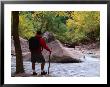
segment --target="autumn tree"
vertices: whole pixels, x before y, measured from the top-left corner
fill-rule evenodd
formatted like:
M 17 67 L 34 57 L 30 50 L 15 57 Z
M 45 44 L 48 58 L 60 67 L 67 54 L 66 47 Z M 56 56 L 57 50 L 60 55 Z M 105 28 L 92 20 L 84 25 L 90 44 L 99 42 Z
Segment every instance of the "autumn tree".
M 20 16 L 19 29 L 20 36 L 26 39 L 27 39 L 35 34 L 34 32 L 37 30 L 41 30 L 44 33 L 46 31 L 52 32 L 56 38 L 62 42 L 71 43 L 69 44 L 76 43 L 80 43 L 90 41 L 95 41 L 100 39 L 100 12 L 98 11 L 22 11 L 24 12 L 20 12 Z

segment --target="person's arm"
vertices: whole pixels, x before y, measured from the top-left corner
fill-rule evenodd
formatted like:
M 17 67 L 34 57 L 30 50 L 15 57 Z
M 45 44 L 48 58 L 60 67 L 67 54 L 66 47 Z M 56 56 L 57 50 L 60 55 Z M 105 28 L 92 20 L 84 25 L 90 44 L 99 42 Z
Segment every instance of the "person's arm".
M 42 38 L 41 38 L 40 42 L 41 40 L 41 46 L 45 49 L 51 53 L 51 51 L 47 45 L 46 44 L 45 40 Z
M 41 51 L 43 51 L 43 47 L 41 47 Z

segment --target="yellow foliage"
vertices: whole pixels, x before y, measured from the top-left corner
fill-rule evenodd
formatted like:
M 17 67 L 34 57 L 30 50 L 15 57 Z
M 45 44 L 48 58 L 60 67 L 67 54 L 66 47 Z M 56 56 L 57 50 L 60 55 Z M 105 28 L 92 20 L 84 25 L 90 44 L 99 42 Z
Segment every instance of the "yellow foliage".
M 74 26 L 73 25 L 74 21 L 72 19 L 68 19 L 66 22 L 67 28 L 70 29 Z

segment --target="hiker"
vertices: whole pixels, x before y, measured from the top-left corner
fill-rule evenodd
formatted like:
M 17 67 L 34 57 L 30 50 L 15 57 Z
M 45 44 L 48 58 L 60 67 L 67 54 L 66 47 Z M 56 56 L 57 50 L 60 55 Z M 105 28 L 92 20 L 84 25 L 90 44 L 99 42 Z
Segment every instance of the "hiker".
M 45 41 L 43 37 L 42 39 L 42 35 L 41 31 L 37 31 L 36 36 L 35 34 L 35 38 L 39 41 L 39 46 L 33 49 L 32 50 L 30 46 L 31 55 L 31 59 L 32 65 L 33 75 L 37 75 L 37 73 L 35 71 L 35 64 L 36 62 L 41 63 L 41 75 L 44 75 L 48 73 L 44 70 L 45 63 L 45 60 L 42 54 L 43 48 L 47 50 L 47 52 L 48 50 L 51 55 L 51 51 L 48 46 L 47 46 Z M 36 44 L 37 44 L 37 43 L 36 42 Z

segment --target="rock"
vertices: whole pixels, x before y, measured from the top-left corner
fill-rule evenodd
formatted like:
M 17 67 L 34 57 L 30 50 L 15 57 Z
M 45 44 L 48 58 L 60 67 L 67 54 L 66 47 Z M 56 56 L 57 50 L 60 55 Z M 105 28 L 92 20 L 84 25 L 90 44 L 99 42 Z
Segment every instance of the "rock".
M 52 32 L 47 32 L 49 31 L 45 32 L 43 36 L 45 39 L 47 43 L 48 43 L 55 40 L 55 38 Z
M 74 48 L 67 48 L 63 47 L 63 46 L 58 40 L 54 40 L 56 41 L 53 41 L 49 43 L 48 44 L 49 47 L 52 48 L 51 61 L 52 62 L 56 62 L 60 63 L 58 62 L 65 63 L 79 62 L 81 62 L 81 58 L 83 57 L 83 53 L 82 55 L 79 51 L 74 50 Z M 48 61 L 48 58 L 49 54 L 45 49 L 43 52 L 44 58 L 45 56 L 46 61 Z
M 20 37 L 19 37 L 22 51 L 23 60 L 26 61 L 30 61 L 31 55 L 30 51 L 29 50 L 28 41 Z M 14 56 L 15 56 L 15 49 L 14 44 L 13 37 L 11 37 L 11 55 Z
M 23 59 L 25 61 L 31 61 L 31 53 L 29 52 L 24 52 L 26 53 L 22 53 Z
M 20 42 L 22 50 L 22 52 L 29 52 L 28 40 L 26 40 L 20 37 Z
M 22 53 L 29 52 L 29 50 L 28 41 L 20 37 L 19 36 L 21 46 L 22 52 Z M 14 55 L 15 55 L 15 49 L 14 44 L 13 37 L 11 37 L 11 54 Z

